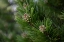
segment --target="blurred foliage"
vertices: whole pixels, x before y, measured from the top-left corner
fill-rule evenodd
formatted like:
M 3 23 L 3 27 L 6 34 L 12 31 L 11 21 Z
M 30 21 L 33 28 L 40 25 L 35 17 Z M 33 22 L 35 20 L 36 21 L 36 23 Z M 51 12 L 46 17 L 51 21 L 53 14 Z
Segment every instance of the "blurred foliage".
M 16 28 L 15 25 L 16 23 L 14 19 L 14 15 L 12 11 L 11 13 L 11 10 L 7 10 L 7 9 L 10 5 L 8 2 L 8 0 L 0 0 L 0 42 L 10 42 L 14 41 L 15 37 L 15 32 L 13 31 L 17 31 L 14 29 Z
M 13 15 L 13 13 L 12 11 L 13 11 L 15 10 L 13 9 L 14 10 L 11 9 L 12 7 L 11 8 L 12 4 L 10 4 L 9 5 L 8 0 L 0 0 L 0 42 L 64 42 L 64 1 L 63 3 L 64 0 L 14 0 L 17 2 L 18 8 L 17 7 L 18 11 L 18 12 L 15 13 L 15 11 Z M 15 21 L 16 19 L 17 23 Z M 44 28 L 42 28 L 43 25 Z M 15 4 L 14 1 L 13 3 Z
M 18 13 L 19 14 L 15 15 L 16 20 L 20 25 L 22 32 L 22 34 L 25 32 L 26 32 L 26 35 L 28 35 L 24 38 L 23 39 L 23 34 L 22 37 L 20 36 L 19 38 L 19 35 L 17 39 L 19 39 L 18 41 L 21 42 L 23 40 L 23 41 L 24 42 L 30 42 L 30 40 L 33 42 L 64 42 L 64 36 L 63 38 L 64 34 L 64 28 L 63 30 L 64 26 L 64 11 L 63 13 L 64 9 L 64 4 L 63 0 L 17 0 L 18 6 Z M 27 38 L 28 38 L 30 39 L 26 39 L 27 36 Z M 21 41 L 20 39 L 21 39 L 22 39 Z

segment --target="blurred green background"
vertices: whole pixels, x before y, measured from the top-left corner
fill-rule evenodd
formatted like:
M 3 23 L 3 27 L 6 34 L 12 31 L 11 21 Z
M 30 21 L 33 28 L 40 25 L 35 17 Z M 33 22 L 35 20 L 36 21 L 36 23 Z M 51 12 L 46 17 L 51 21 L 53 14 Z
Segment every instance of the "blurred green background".
M 17 25 L 14 19 L 14 15 L 15 11 L 13 10 L 12 12 L 13 6 L 12 8 L 13 4 L 16 4 L 12 2 L 14 1 L 12 0 L 0 0 L 0 42 L 11 42 L 16 40 L 14 40 L 15 36 L 14 35 L 17 33 L 18 29 L 17 30 Z M 13 38 L 12 36 L 13 35 Z

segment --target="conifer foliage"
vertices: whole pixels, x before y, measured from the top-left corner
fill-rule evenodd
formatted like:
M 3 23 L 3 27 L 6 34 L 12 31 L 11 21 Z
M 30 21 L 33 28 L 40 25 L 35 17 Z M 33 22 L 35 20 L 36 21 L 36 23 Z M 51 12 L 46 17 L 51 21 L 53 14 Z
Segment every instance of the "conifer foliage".
M 18 12 L 15 16 L 16 21 L 20 24 L 21 30 L 22 32 L 21 36 L 17 36 L 17 42 L 64 42 L 64 36 L 63 38 L 64 34 L 64 14 L 63 9 L 64 5 L 63 7 L 64 3 L 62 1 L 64 0 L 17 0 L 16 3 L 17 1 L 18 8 Z

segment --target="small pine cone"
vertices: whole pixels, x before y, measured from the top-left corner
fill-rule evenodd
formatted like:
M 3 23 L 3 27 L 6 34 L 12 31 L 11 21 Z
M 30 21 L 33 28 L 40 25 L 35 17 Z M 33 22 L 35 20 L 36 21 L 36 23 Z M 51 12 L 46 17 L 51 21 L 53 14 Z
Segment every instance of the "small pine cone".
M 22 17 L 25 21 L 26 20 L 28 19 L 28 14 L 25 13 Z
M 23 20 L 28 21 L 29 21 L 30 16 L 26 13 L 22 16 Z
M 26 33 L 22 33 L 21 35 L 23 38 L 27 38 L 27 34 Z
M 46 28 L 44 25 L 40 25 L 39 28 L 40 32 L 44 33 L 44 32 Z

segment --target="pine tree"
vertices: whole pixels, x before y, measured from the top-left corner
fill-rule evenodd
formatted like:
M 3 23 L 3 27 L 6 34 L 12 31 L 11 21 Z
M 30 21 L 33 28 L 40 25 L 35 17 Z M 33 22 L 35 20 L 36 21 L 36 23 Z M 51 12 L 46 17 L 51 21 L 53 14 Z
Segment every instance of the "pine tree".
M 18 6 L 18 12 L 15 16 L 16 21 L 20 24 L 21 29 L 22 33 L 20 36 L 17 36 L 17 42 L 64 42 L 64 12 L 63 11 L 64 7 L 63 9 L 64 5 L 63 0 L 19 0 L 15 1 L 19 4 L 17 4 Z

